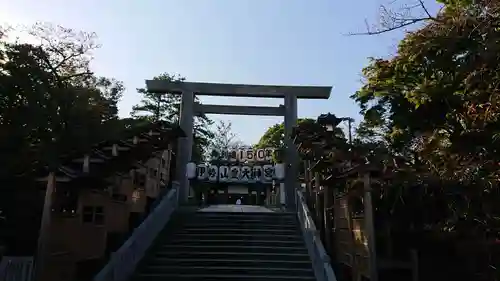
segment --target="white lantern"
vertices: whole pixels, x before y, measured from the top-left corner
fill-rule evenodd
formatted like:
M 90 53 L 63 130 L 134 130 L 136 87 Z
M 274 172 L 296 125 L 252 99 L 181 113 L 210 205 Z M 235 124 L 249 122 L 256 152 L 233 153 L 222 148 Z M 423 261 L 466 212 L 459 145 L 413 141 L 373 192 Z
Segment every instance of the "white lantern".
M 229 160 L 229 156 L 230 152 L 227 150 L 222 150 L 220 153 L 220 158 L 224 161 L 225 161 Z
M 237 152 L 237 161 L 241 163 L 245 162 L 246 160 L 246 149 L 238 149 Z
M 196 164 L 192 162 L 191 162 L 189 163 L 188 163 L 186 168 L 186 172 L 188 179 L 192 179 L 196 177 Z
M 264 165 L 263 168 L 263 182 L 272 182 L 272 181 L 274 177 L 274 166 L 272 165 Z
M 210 165 L 208 168 L 208 180 L 211 182 L 216 182 L 218 178 L 219 170 L 219 168 L 215 165 Z
M 229 181 L 232 182 L 238 182 L 240 178 L 240 167 L 238 166 L 232 166 L 230 167 L 229 176 Z
M 275 149 L 271 148 L 265 148 L 265 160 L 268 161 L 272 161 L 273 159 L 273 154 Z
M 242 168 L 241 166 L 240 177 L 240 181 L 246 183 L 250 182 L 252 179 L 253 178 L 251 172 L 252 174 L 252 170 L 251 167 L 247 166 L 243 166 Z
M 229 167 L 227 166 L 220 166 L 219 169 L 219 182 L 228 182 L 229 180 Z
M 261 182 L 263 178 L 263 173 L 262 166 L 257 165 L 252 167 L 252 171 L 253 177 L 255 182 Z
M 275 164 L 274 168 L 275 178 L 279 180 L 282 180 L 285 176 L 285 165 L 281 163 L 277 163 L 279 164 Z
M 229 161 L 232 162 L 236 162 L 238 159 L 238 152 L 235 150 L 230 150 L 229 153 Z
M 262 162 L 266 160 L 266 153 L 265 149 L 257 149 L 255 155 L 255 160 L 259 162 Z
M 252 162 L 255 161 L 255 157 L 254 150 L 250 148 L 245 151 L 246 161 Z
M 197 179 L 200 180 L 205 180 L 208 176 L 208 172 L 207 165 L 203 164 L 198 164 L 197 167 Z

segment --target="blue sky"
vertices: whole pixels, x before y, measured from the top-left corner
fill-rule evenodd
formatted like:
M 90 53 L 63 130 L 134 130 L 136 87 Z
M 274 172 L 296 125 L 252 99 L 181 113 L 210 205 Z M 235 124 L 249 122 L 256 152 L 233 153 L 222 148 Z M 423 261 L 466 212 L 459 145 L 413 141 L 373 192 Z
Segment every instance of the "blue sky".
M 190 81 L 255 84 L 300 85 L 323 85 L 334 86 L 330 100 L 313 100 L 299 101 L 299 117 L 315 117 L 322 113 L 331 112 L 339 116 L 350 116 L 359 121 L 358 108 L 348 97 L 361 87 L 361 69 L 368 64 L 368 57 L 387 57 L 394 54 L 398 41 L 403 35 L 402 31 L 376 36 L 347 36 L 348 33 L 365 31 L 365 19 L 372 23 L 377 23 L 379 5 L 386 4 L 389 0 L 198 0 L 116 0 L 100 1 L 94 0 L 78 1 L 56 0 L 0 0 L 0 23 L 29 24 L 39 21 L 49 22 L 76 29 L 96 32 L 103 47 L 95 53 L 93 69 L 97 74 L 123 80 L 127 89 L 120 105 L 120 116 L 128 116 L 131 107 L 141 99 L 134 89 L 144 86 L 144 80 L 164 72 L 181 74 Z M 229 116 L 212 115 L 214 120 L 232 121 L 234 132 L 246 143 L 255 143 L 270 125 L 283 121 L 277 117 Z M 283 100 L 205 97 L 202 102 L 212 104 L 265 105 L 274 106 L 281 104 Z M 437 7 L 432 0 L 428 0 L 431 10 L 435 11 Z

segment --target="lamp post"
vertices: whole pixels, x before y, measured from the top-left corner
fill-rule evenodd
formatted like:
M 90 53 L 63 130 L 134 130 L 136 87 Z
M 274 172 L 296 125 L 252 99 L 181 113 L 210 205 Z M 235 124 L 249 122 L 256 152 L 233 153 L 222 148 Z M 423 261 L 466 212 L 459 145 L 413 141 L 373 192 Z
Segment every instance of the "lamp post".
M 354 121 L 354 119 L 350 117 L 337 117 L 333 114 L 329 113 L 325 114 L 322 114 L 318 117 L 317 122 L 321 125 L 325 127 L 326 131 L 331 132 L 333 132 L 338 125 L 342 122 L 347 121 L 348 123 L 348 132 L 349 144 L 353 143 L 352 142 L 352 124 Z

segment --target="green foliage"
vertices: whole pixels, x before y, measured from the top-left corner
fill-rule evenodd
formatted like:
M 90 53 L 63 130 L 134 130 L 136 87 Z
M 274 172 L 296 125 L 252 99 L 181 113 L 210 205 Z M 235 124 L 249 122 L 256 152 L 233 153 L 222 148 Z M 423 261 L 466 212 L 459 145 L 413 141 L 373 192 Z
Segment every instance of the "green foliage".
M 417 152 L 420 159 L 428 163 L 439 175 L 461 180 L 476 180 L 493 181 L 499 178 L 496 165 L 499 159 L 498 147 L 499 112 L 499 95 L 496 84 L 499 80 L 498 71 L 499 58 L 495 55 L 498 51 L 499 30 L 495 27 L 499 25 L 498 6 L 490 6 L 491 13 L 484 13 L 480 10 L 464 12 L 450 11 L 444 12 L 436 22 L 408 35 L 400 44 L 397 56 L 390 60 L 374 59 L 364 71 L 366 83 L 353 97 L 361 107 L 361 112 L 365 117 L 364 123 L 366 129 L 378 131 L 389 141 L 394 149 L 402 153 Z M 474 163 L 477 173 L 464 172 Z
M 173 123 L 178 123 L 180 117 L 181 95 L 170 93 L 157 93 L 149 92 L 144 88 L 140 88 L 136 90 L 142 97 L 140 104 L 134 106 L 132 110 L 131 115 L 135 118 L 151 121 L 165 121 Z M 215 134 L 209 129 L 213 122 L 205 115 L 203 114 L 195 117 L 193 127 L 194 137 L 192 161 L 198 162 L 203 160 L 206 154 L 206 150 L 209 146 Z M 181 82 L 186 81 L 184 77 L 164 73 L 153 78 L 155 80 L 161 80 L 173 82 Z M 200 102 L 196 96 L 195 98 L 195 102 Z
M 72 30 L 45 24 L 36 24 L 28 32 L 42 43 L 38 45 L 16 42 L 0 41 L 0 116 L 0 145 L 2 152 L 0 176 L 6 176 L 22 172 L 28 172 L 36 165 L 47 165 L 53 169 L 57 167 L 59 156 L 71 150 L 84 150 L 89 148 L 92 144 L 105 138 L 112 132 L 117 120 L 117 104 L 123 91 L 123 86 L 121 82 L 93 75 L 89 68 L 91 50 L 96 49 L 95 35 L 77 32 Z
M 280 149 L 284 148 L 284 137 L 285 133 L 284 128 L 284 122 L 274 125 L 267 129 L 267 130 L 256 145 L 256 148 L 268 148 L 268 147 Z M 298 119 L 296 124 L 300 124 L 304 122 L 309 123 L 314 123 L 315 120 L 307 118 L 303 119 Z
M 500 36 L 500 6 L 497 1 L 443 1 L 447 6 L 436 19 L 421 29 L 406 35 L 399 45 L 397 54 L 391 59 L 372 59 L 370 65 L 363 70 L 365 85 L 351 97 L 359 104 L 364 119 L 358 130 L 359 143 L 388 148 L 384 151 L 378 152 L 375 159 L 402 159 L 407 170 L 399 169 L 392 182 L 380 191 L 378 212 L 385 213 L 384 220 L 409 228 L 432 231 L 446 237 L 458 237 L 478 244 L 489 243 L 497 237 L 500 223 L 500 210 L 497 203 L 500 198 L 498 190 L 500 154 L 499 148 L 500 118 L 500 68 L 499 46 Z M 468 270 L 474 274 L 476 280 L 492 280 L 495 261 L 487 261 L 478 266 L 472 260 L 477 257 L 461 257 L 470 260 Z

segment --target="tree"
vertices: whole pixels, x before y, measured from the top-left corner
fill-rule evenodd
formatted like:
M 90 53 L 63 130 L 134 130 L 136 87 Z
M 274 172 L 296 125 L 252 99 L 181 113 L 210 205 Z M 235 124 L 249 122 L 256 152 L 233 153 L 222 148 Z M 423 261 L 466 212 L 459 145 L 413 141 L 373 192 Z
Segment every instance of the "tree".
M 360 105 L 365 116 L 365 122 L 385 133 L 393 148 L 401 152 L 407 151 L 418 152 L 421 159 L 434 166 L 433 170 L 442 176 L 452 177 L 460 180 L 484 179 L 491 181 L 499 178 L 495 164 L 499 157 L 496 147 L 499 106 L 495 84 L 498 79 L 497 68 L 498 58 L 492 53 L 500 32 L 495 26 L 499 21 L 498 5 L 489 6 L 490 13 L 483 13 L 481 9 L 464 12 L 448 10 L 439 17 L 439 21 L 408 35 L 400 44 L 397 56 L 391 60 L 375 59 L 364 71 L 366 82 L 365 86 L 353 96 Z M 471 164 L 482 173 L 464 172 L 470 170 Z
M 0 82 L 2 94 L 0 101 L 0 146 L 3 152 L 2 167 L 7 167 L 0 172 L 4 176 L 29 171 L 33 163 L 47 165 L 53 169 L 57 168 L 59 156 L 71 150 L 86 150 L 94 143 L 105 138 L 110 129 L 111 121 L 117 119 L 117 103 L 123 90 L 121 82 L 109 79 L 95 77 L 89 68 L 92 50 L 98 47 L 95 41 L 95 34 L 85 33 L 47 24 L 35 24 L 28 33 L 40 41 L 39 45 L 2 41 L 0 55 Z
M 139 105 L 134 106 L 132 110 L 131 115 L 136 118 L 154 121 L 167 121 L 173 123 L 178 123 L 180 118 L 180 114 L 181 96 L 173 93 L 155 93 L 149 92 L 144 88 L 136 89 L 143 97 Z M 208 129 L 213 123 L 205 114 L 194 117 L 193 132 L 194 136 L 192 161 L 201 161 L 206 153 L 206 148 L 210 145 L 210 141 L 213 137 L 213 132 Z M 164 80 L 174 82 L 181 82 L 186 81 L 184 77 L 164 73 L 152 79 L 157 80 Z M 195 97 L 195 102 L 199 102 L 199 98 Z
M 433 231 L 440 234 L 453 233 L 454 237 L 465 237 L 480 244 L 491 242 L 500 222 L 500 211 L 496 203 L 500 198 L 498 190 L 500 154 L 499 148 L 500 116 L 500 92 L 497 86 L 500 80 L 498 68 L 500 61 L 498 43 L 500 39 L 500 4 L 496 1 L 477 1 L 473 6 L 456 6 L 445 10 L 437 16 L 437 20 L 414 32 L 408 34 L 399 45 L 397 55 L 390 59 L 373 59 L 369 66 L 364 69 L 365 84 L 353 97 L 360 106 L 364 119 L 364 129 L 379 134 L 389 147 L 389 153 L 395 156 L 403 156 L 411 165 L 413 172 L 410 178 L 408 174 L 401 183 L 402 188 L 388 187 L 387 192 L 411 187 L 412 196 L 400 195 L 403 201 L 426 210 L 426 219 L 420 214 L 405 219 L 415 222 L 415 227 Z M 483 268 L 476 268 L 484 277 L 489 270 L 487 262 Z M 421 206 L 434 206 L 426 209 Z
M 214 135 L 212 139 L 210 144 L 210 148 L 208 151 L 210 154 L 210 158 L 216 160 L 221 160 L 223 156 L 221 152 L 236 149 L 243 147 L 243 142 L 238 139 L 236 134 L 232 130 L 232 122 L 225 122 L 221 120 L 215 126 Z

